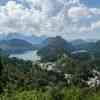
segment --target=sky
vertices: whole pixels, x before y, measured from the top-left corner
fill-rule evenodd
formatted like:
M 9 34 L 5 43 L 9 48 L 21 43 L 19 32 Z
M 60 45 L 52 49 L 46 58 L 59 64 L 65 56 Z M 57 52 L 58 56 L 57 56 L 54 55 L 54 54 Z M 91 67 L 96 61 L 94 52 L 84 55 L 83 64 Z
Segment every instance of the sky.
M 24 35 L 29 34 L 31 34 L 39 36 L 43 35 L 50 36 L 58 36 L 58 35 L 62 36 L 67 39 L 82 38 L 99 38 L 100 40 L 100 0 L 0 0 L 0 34 L 19 33 Z

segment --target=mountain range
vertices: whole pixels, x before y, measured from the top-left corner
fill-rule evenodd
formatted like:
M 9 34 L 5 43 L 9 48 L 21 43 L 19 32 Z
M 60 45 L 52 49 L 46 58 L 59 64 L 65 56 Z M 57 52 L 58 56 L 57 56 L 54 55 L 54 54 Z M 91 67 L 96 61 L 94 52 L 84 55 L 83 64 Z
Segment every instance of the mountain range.
M 44 36 L 40 36 L 30 35 L 24 35 L 21 33 L 8 33 L 10 34 L 6 35 L 4 39 L 6 40 L 13 39 L 21 39 L 26 41 L 29 42 L 34 45 L 38 45 L 42 43 L 40 42 L 42 42 L 48 37 Z
M 0 48 L 8 53 L 12 54 L 13 53 L 20 53 L 30 50 L 34 49 L 33 45 L 30 43 L 24 40 L 18 39 L 12 39 L 8 40 L 1 40 L 0 43 Z
M 58 58 L 56 57 L 59 56 L 63 53 L 63 52 L 69 54 L 73 49 L 74 51 L 74 49 L 71 43 L 68 42 L 61 37 L 60 36 L 56 36 L 56 37 L 49 38 L 44 41 L 45 44 L 46 42 L 46 45 L 42 48 L 38 50 L 38 55 L 42 57 L 42 59 L 47 60 L 45 59 L 52 61 Z
M 24 35 L 21 33 L 9 33 L 8 35 L 2 34 L 4 35 L 0 35 L 0 48 L 7 52 L 11 54 L 13 53 L 17 54 L 15 53 L 20 53 L 30 50 L 34 50 L 39 48 L 42 47 L 42 42 L 47 38 L 44 36 L 40 36 L 28 35 Z
M 44 47 L 38 50 L 38 54 L 43 57 L 43 59 L 47 60 L 48 59 L 51 61 L 57 58 L 58 56 L 59 55 L 63 53 L 65 53 L 70 56 L 74 57 L 75 59 L 77 58 L 82 59 L 86 59 L 84 60 L 89 59 L 93 59 L 95 56 L 96 58 L 99 57 L 100 59 L 100 41 L 95 41 L 83 40 L 79 39 L 69 42 L 62 38 L 63 37 L 57 36 L 55 37 L 49 38 L 45 41 L 44 41 L 46 44 Z
M 14 53 L 22 53 L 26 51 L 33 50 L 37 50 L 38 55 L 45 59 L 46 58 L 50 59 L 51 60 L 55 59 L 59 55 L 63 53 L 61 52 L 63 52 L 69 55 L 73 52 L 75 53 L 73 54 L 78 53 L 78 54 L 83 52 L 80 51 L 85 51 L 90 53 L 96 56 L 99 56 L 100 58 L 100 41 L 93 41 L 78 39 L 71 41 L 67 41 L 60 36 L 52 37 L 41 36 L 27 35 L 23 35 L 19 33 L 20 34 L 16 33 L 11 33 L 5 36 L 4 34 L 1 38 L 0 36 L 0 48 L 7 52 L 11 54 Z

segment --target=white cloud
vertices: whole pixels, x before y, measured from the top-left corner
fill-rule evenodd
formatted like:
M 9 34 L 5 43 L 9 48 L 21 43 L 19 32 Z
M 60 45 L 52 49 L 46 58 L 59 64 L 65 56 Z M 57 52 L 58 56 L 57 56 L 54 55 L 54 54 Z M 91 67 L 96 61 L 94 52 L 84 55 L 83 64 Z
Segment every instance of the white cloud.
M 79 6 L 81 7 L 71 7 L 68 11 L 68 16 L 73 18 L 82 17 L 88 17 L 90 14 L 90 10 L 89 12 L 88 8 L 84 7 Z
M 92 32 L 92 31 L 91 27 L 82 27 L 79 29 L 80 33 L 87 33 Z
M 80 2 L 80 0 L 58 0 L 61 2 L 66 5 L 67 4 L 79 4 Z
M 91 28 L 92 30 L 99 29 L 100 29 L 100 19 L 99 21 L 92 23 Z
M 92 32 L 93 30 L 93 29 L 98 27 L 100 26 L 100 22 L 98 22 L 97 18 L 95 22 L 95 17 L 99 17 L 100 13 L 99 9 L 95 8 L 89 8 L 84 5 L 80 3 L 80 0 L 18 0 L 23 3 L 20 4 L 15 2 L 17 1 L 8 1 L 5 5 L 1 5 L 0 8 L 0 33 L 6 32 L 4 33 L 14 32 L 27 33 L 31 33 L 35 35 L 47 35 L 52 36 L 65 34 L 70 33 L 79 33 Z M 27 5 L 26 7 L 24 4 L 24 3 Z M 30 7 L 27 7 L 28 6 Z M 91 24 L 92 23 L 94 24 Z M 91 30 L 92 28 L 92 31 Z
M 23 5 L 19 4 L 18 4 L 14 1 L 9 1 L 5 6 L 1 6 L 0 9 L 0 19 L 1 17 L 0 26 L 0 30 L 1 28 L 0 32 L 8 32 L 6 31 L 11 32 L 32 32 L 32 33 L 36 31 L 39 31 L 39 27 L 41 23 L 44 19 L 45 15 L 41 12 L 37 10 L 33 9 L 32 10 L 30 9 L 24 8 Z
M 91 11 L 93 15 L 100 15 L 100 9 L 98 8 L 90 8 L 90 12 Z
M 59 10 L 58 8 L 60 7 L 57 7 L 56 11 L 55 13 L 54 8 L 52 8 L 52 11 L 50 11 L 51 3 L 49 7 L 48 6 L 49 5 L 46 5 L 50 3 L 46 1 L 48 0 L 45 0 L 40 3 L 40 1 L 38 0 L 33 1 L 35 2 L 31 1 L 27 1 L 33 4 L 32 5 L 30 9 L 26 8 L 21 4 L 18 4 L 14 1 L 9 1 L 5 6 L 1 6 L 0 9 L 0 17 L 2 20 L 0 22 L 0 30 L 1 34 L 3 32 L 7 33 L 12 32 L 32 33 L 36 35 L 46 34 L 45 33 L 48 35 L 50 32 L 52 35 L 52 32 L 58 32 L 58 29 L 59 31 L 61 25 L 59 24 L 61 22 L 60 18 L 57 18 L 60 16 L 55 15 L 49 16 L 54 10 L 55 14 Z M 39 8 L 35 7 L 37 6 L 37 3 Z M 56 1 L 55 3 L 60 3 Z M 44 3 L 42 5 L 42 2 L 46 2 Z M 48 8 L 48 10 L 47 8 L 46 10 L 47 6 Z M 52 6 L 53 7 L 54 7 L 54 5 Z M 39 9 L 40 8 L 42 9 Z M 60 22 L 59 21 L 60 19 Z

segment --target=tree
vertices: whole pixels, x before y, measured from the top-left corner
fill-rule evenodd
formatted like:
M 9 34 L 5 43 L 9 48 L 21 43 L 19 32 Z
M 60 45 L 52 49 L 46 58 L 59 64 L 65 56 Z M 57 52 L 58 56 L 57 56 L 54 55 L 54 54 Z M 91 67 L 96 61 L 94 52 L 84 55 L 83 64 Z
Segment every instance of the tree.
M 2 60 L 0 56 L 0 94 L 3 90 L 2 83 L 2 71 L 3 69 Z
M 69 74 L 73 74 L 75 72 L 76 66 L 77 65 L 75 61 L 76 60 L 74 60 L 70 57 L 65 54 L 64 54 L 56 61 L 57 67 L 58 69 L 63 72 Z

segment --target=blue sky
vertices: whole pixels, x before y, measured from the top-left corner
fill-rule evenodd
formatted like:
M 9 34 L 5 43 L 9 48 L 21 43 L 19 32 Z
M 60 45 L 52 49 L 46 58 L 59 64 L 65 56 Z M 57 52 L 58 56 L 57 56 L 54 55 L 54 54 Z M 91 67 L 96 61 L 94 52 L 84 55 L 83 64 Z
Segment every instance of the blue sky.
M 63 36 L 67 38 L 100 38 L 100 0 L 0 0 L 0 19 L 1 17 L 0 24 L 0 34 L 5 33 L 5 34 L 14 33 L 18 32 L 23 34 L 30 33 L 34 35 L 41 35 L 54 36 L 59 35 Z
M 100 0 L 80 0 L 88 6 L 91 7 L 96 7 L 100 8 Z
M 88 6 L 91 7 L 99 7 L 100 9 L 100 0 L 81 0 L 81 2 L 82 2 Z M 9 1 L 11 0 L 0 0 L 0 4 L 4 4 Z M 20 2 L 22 0 L 12 0 L 15 1 Z

